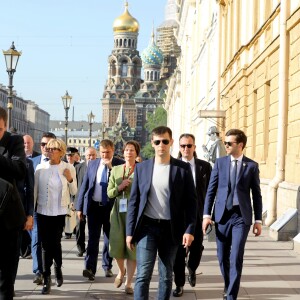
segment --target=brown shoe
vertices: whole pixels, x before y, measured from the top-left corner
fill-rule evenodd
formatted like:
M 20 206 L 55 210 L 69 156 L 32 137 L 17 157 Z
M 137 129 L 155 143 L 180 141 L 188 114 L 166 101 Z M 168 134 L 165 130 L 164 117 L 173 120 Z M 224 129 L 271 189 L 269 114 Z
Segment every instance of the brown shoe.
M 115 287 L 118 288 L 122 285 L 124 277 L 125 277 L 126 273 L 126 268 L 124 274 L 121 278 L 116 277 L 114 283 Z
M 131 295 L 135 292 L 134 291 L 132 287 L 130 286 L 125 286 L 125 293 Z

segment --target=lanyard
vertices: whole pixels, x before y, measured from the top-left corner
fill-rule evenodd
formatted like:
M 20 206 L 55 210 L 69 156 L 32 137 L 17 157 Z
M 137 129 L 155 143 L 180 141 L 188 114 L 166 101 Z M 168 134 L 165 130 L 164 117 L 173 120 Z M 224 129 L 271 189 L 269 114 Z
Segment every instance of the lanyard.
M 133 174 L 135 166 L 135 163 L 132 168 L 130 165 L 129 169 L 129 173 L 128 171 L 127 177 L 125 176 L 126 170 L 126 164 L 124 164 L 123 178 L 124 179 L 122 180 L 127 179 Z

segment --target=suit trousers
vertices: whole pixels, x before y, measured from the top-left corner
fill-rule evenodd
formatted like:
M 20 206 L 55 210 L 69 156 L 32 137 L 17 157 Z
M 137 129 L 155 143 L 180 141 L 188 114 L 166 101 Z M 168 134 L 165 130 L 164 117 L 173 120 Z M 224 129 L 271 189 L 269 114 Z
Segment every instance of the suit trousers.
M 202 220 L 197 219 L 197 224 L 194 237 L 194 240 L 189 248 L 189 253 L 187 256 L 186 249 L 181 244 L 179 247 L 176 256 L 174 267 L 173 269 L 174 273 L 174 281 L 176 286 L 184 286 L 186 277 L 185 274 L 185 267 L 188 267 L 191 271 L 195 272 L 199 266 L 204 248 L 203 243 Z
M 33 263 L 33 273 L 37 274 L 38 273 L 42 274 L 43 270 L 42 259 L 42 253 L 41 242 L 38 230 L 38 221 L 37 214 L 35 211 L 33 217 L 34 218 L 34 222 L 33 229 L 30 231 L 31 235 L 31 251 Z
M 250 229 L 250 225 L 246 225 L 243 220 L 240 210 L 238 206 L 234 206 L 232 210 L 226 211 L 220 222 L 215 224 L 217 245 L 217 252 L 219 263 L 225 286 L 224 288 L 227 292 L 227 300 L 236 300 L 239 290 L 242 271 L 245 246 L 248 235 Z
M 87 217 L 88 228 L 89 234 L 88 242 L 85 259 L 85 268 L 91 270 L 95 274 L 97 269 L 97 265 L 99 249 L 99 244 L 102 227 L 103 228 L 104 242 L 102 253 L 102 266 L 104 270 L 112 269 L 112 259 L 109 255 L 109 243 L 110 221 L 110 216 L 111 206 L 109 203 L 104 206 L 98 204 L 100 203 L 92 200 L 89 209 Z
M 14 286 L 14 282 L 16 270 L 15 271 L 16 265 L 16 257 L 19 253 L 19 238 L 20 230 L 18 229 L 9 230 L 5 228 L 4 222 L 0 222 L 0 234 L 1 238 L 0 257 L 0 300 L 9 300 L 13 299 Z
M 52 216 L 48 216 L 40 214 L 37 214 L 38 222 L 38 229 L 41 240 L 42 252 L 43 273 L 44 277 L 51 276 L 51 267 L 54 261 L 55 267 L 61 268 L 62 264 L 62 252 L 61 241 L 63 230 L 65 223 L 65 215 Z
M 85 239 L 85 234 L 86 218 L 84 215 L 82 220 L 77 219 L 79 218 L 77 216 L 76 218 L 77 222 L 76 229 L 76 242 L 78 251 L 84 251 L 86 250 Z

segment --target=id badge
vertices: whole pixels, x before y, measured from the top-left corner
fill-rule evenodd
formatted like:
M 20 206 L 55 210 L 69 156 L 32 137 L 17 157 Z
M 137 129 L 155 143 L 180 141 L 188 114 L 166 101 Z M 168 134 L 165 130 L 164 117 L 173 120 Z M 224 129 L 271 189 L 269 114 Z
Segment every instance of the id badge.
M 127 200 L 126 198 L 122 198 L 121 200 L 120 198 L 119 207 L 119 212 L 122 213 L 127 212 Z

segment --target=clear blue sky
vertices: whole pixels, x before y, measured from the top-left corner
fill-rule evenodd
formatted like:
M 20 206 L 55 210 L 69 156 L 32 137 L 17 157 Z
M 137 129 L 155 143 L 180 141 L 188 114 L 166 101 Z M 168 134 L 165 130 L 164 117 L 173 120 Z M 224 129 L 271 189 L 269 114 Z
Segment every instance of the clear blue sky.
M 61 99 L 67 89 L 72 98 L 72 104 L 75 108 L 75 120 L 87 120 L 87 114 L 92 110 L 96 117 L 97 122 L 101 121 L 101 100 L 108 69 L 107 59 L 113 47 L 113 35 L 112 26 L 114 19 L 124 12 L 124 0 L 118 0 L 41 0 L 15 0 L 1 2 L 0 35 L 0 82 L 7 86 L 8 82 L 4 57 L 1 50 L 8 50 L 14 40 L 16 49 L 22 52 L 14 78 L 14 88 L 20 96 L 27 100 L 31 100 L 35 102 L 43 109 L 50 113 L 52 120 L 64 119 L 64 111 Z M 138 42 L 138 49 L 141 53 L 148 45 L 151 35 L 152 25 L 158 27 L 164 19 L 166 0 L 129 0 L 129 12 L 139 21 L 140 27 Z M 72 117 L 72 110 L 70 110 L 69 121 Z

